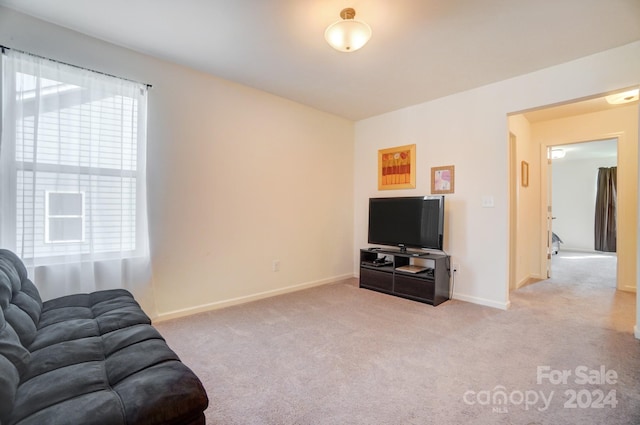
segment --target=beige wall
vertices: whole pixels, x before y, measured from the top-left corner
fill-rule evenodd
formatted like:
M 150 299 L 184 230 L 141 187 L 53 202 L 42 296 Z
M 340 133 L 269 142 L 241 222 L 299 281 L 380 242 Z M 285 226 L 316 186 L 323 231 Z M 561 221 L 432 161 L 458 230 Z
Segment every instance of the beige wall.
M 546 278 L 546 270 L 540 268 L 541 254 L 539 247 L 541 243 L 540 234 L 538 228 L 541 218 L 540 201 L 540 182 L 539 173 L 540 161 L 539 148 L 531 141 L 531 127 L 529 122 L 520 114 L 509 116 L 509 131 L 516 136 L 516 174 L 515 178 L 516 182 L 516 200 L 515 207 L 517 211 L 515 242 L 516 250 L 508 254 L 515 256 L 515 275 L 514 288 L 519 288 L 532 279 L 541 279 Z M 526 187 L 522 185 L 522 161 L 527 162 L 529 167 L 529 181 Z
M 637 267 L 638 201 L 638 105 L 634 104 L 601 112 L 581 115 L 568 118 L 539 122 L 531 125 L 533 145 L 542 147 L 580 142 L 606 139 L 618 137 L 618 230 L 617 252 L 618 262 L 618 289 L 635 291 Z M 541 174 L 546 173 L 546 163 L 542 163 Z M 546 200 L 546 192 L 543 187 L 542 196 Z
M 153 282 L 141 302 L 151 316 L 170 317 L 234 303 L 352 276 L 353 246 L 353 122 L 256 90 L 124 49 L 0 7 L 0 44 L 89 68 L 152 84 L 149 100 L 148 143 L 148 191 Z M 280 271 L 272 272 L 273 260 L 280 261 Z M 154 294 L 157 311 L 152 306 Z

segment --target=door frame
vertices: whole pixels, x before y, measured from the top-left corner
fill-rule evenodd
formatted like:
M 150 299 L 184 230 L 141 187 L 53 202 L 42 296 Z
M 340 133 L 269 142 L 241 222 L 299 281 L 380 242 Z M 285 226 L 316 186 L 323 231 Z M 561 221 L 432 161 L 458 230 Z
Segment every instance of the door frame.
M 552 183 L 551 178 L 551 172 L 552 160 L 548 158 L 548 153 L 553 147 L 592 142 L 610 139 L 616 139 L 617 148 L 616 155 L 617 155 L 616 162 L 619 166 L 619 148 L 621 141 L 624 137 L 624 132 L 616 132 L 606 134 L 585 140 L 573 141 L 559 141 L 541 144 L 540 173 L 541 182 L 540 187 L 541 192 L 540 229 L 539 227 L 541 244 L 540 249 L 540 262 L 539 267 L 540 271 L 549 271 L 548 277 L 551 278 L 551 255 L 546 255 L 549 249 L 548 242 L 552 228 L 552 211 L 547 210 L 551 203 L 551 198 L 552 194 L 550 188 Z M 620 257 L 616 262 L 616 289 L 629 291 L 629 288 L 625 288 L 620 279 Z M 617 237 L 621 232 L 621 226 L 618 225 L 616 229 Z M 627 261 L 624 256 L 622 261 Z M 631 260 L 636 261 L 633 257 Z

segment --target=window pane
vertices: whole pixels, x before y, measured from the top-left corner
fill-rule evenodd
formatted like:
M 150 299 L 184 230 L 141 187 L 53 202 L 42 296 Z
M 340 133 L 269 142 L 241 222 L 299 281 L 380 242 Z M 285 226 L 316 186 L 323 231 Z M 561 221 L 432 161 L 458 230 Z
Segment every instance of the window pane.
M 42 87 L 38 98 L 41 104 L 35 106 L 34 98 L 35 77 L 19 73 L 17 86 L 18 94 L 17 99 L 22 105 L 22 116 L 16 130 L 16 160 L 30 162 L 37 158 L 37 163 L 136 171 L 137 154 L 137 128 L 138 112 L 136 99 L 115 93 L 103 92 L 96 94 L 77 86 L 40 79 Z M 37 113 L 38 121 L 33 119 Z M 35 122 L 39 123 L 36 131 Z M 34 137 L 39 139 L 34 144 Z
M 47 242 L 57 242 L 78 241 L 82 241 L 83 237 L 82 227 L 82 218 L 78 217 L 79 218 L 49 218 L 49 237 Z
M 17 192 L 17 243 L 19 249 L 28 254 L 38 257 L 74 253 L 86 254 L 92 252 L 99 253 L 134 250 L 136 246 L 136 183 L 136 177 L 127 178 L 54 172 L 38 172 L 18 171 L 18 188 L 33 188 L 34 192 L 22 189 Z M 45 200 L 47 191 L 83 192 L 85 207 L 85 241 L 74 246 L 45 243 L 45 223 L 47 219 L 45 212 Z
M 49 209 L 48 214 L 50 216 L 81 216 L 83 211 L 83 197 L 82 193 L 64 193 L 48 192 L 48 205 Z

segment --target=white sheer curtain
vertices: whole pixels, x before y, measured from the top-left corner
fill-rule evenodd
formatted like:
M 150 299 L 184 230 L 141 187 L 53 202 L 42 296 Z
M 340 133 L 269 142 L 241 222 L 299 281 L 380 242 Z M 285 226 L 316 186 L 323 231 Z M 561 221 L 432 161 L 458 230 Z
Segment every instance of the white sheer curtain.
M 149 314 L 154 312 L 148 243 L 146 197 L 146 106 L 147 86 L 8 49 L 2 57 L 2 130 L 0 142 L 0 245 L 17 253 L 25 262 L 44 299 L 70 294 L 113 288 L 130 289 Z

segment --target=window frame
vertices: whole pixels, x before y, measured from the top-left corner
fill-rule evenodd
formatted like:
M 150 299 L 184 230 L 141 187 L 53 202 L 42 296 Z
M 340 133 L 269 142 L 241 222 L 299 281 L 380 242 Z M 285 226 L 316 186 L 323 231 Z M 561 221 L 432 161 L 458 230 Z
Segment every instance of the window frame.
M 75 191 L 49 190 L 45 190 L 45 206 L 44 217 L 45 221 L 44 234 L 44 244 L 80 244 L 86 242 L 85 209 L 86 211 L 85 196 L 85 191 Z M 78 194 L 81 198 L 81 209 L 80 214 L 72 215 L 54 215 L 50 213 L 50 194 Z M 81 222 L 81 238 L 77 239 L 51 240 L 50 229 L 51 231 L 51 218 L 56 219 L 67 219 L 80 218 Z

